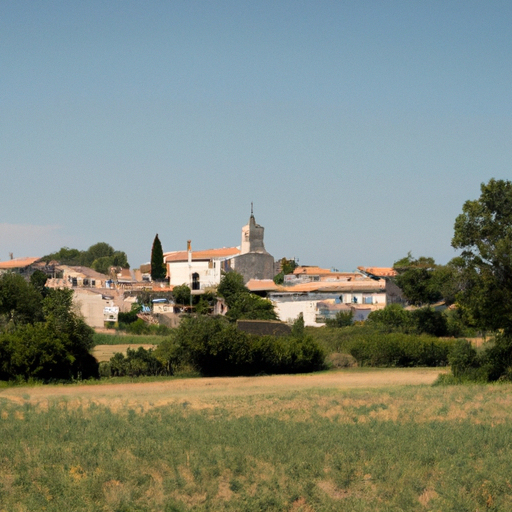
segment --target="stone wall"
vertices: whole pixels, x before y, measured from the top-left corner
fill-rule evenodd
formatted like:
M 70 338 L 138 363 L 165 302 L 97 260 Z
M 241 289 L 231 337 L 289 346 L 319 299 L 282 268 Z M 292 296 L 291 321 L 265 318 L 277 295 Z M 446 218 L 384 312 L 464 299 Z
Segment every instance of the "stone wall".
M 242 275 L 244 278 L 244 283 L 247 283 L 251 279 L 273 279 L 275 275 L 274 272 L 274 257 L 267 253 L 247 253 L 236 257 L 231 260 L 231 268 Z

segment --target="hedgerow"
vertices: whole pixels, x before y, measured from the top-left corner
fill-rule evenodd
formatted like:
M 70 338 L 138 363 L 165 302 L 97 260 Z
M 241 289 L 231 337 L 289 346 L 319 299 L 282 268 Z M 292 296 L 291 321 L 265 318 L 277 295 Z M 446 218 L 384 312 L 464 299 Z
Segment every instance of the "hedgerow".
M 213 376 L 294 373 L 309 372 L 324 368 L 325 354 L 319 344 L 310 336 L 298 331 L 288 336 L 257 336 L 238 330 L 235 324 L 231 323 L 222 317 L 199 316 L 184 318 L 176 331 L 159 345 L 155 351 L 146 351 L 140 347 L 137 351 L 129 350 L 126 357 L 118 353 L 107 363 L 102 365 L 101 372 L 103 376 L 127 376 L 172 374 L 178 370 L 194 368 L 203 375 Z
M 447 340 L 425 335 L 412 335 L 401 333 L 372 333 L 372 334 L 359 338 L 350 345 L 349 352 L 361 366 L 401 367 L 424 366 L 434 367 L 435 366 L 448 366 L 450 349 L 456 341 Z
M 303 335 L 294 335 L 278 337 L 272 336 L 256 336 L 238 330 L 236 326 L 221 317 L 198 316 L 184 319 L 177 330 L 174 340 L 182 361 L 187 361 L 194 366 L 204 375 L 252 375 L 260 373 L 294 373 L 314 371 L 323 368 L 325 355 L 322 349 L 311 336 Z

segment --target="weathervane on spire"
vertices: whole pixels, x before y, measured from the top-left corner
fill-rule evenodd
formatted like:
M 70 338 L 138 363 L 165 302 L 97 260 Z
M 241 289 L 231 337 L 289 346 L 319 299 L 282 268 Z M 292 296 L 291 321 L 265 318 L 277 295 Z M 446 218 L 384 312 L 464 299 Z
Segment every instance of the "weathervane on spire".
M 253 216 L 253 202 L 251 202 L 251 216 Z

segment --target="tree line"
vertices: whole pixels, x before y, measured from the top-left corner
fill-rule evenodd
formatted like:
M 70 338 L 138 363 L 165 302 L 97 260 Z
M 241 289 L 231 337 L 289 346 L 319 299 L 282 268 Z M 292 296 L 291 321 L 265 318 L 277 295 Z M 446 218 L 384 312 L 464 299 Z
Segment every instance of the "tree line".
M 104 242 L 100 242 L 91 246 L 86 251 L 65 247 L 61 248 L 59 251 L 46 255 L 42 258 L 45 262 L 56 261 L 63 265 L 89 267 L 100 273 L 108 275 L 111 267 L 124 268 L 130 268 L 126 253 L 122 251 L 116 250 L 110 245 Z

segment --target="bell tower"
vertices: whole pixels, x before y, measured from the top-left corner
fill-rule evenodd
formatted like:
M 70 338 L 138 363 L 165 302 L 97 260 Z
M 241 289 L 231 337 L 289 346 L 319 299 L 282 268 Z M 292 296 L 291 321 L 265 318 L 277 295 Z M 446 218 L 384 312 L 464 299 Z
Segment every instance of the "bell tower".
M 259 253 L 268 254 L 264 246 L 264 227 L 263 227 L 256 223 L 253 211 L 253 203 L 251 203 L 251 217 L 250 215 L 249 223 L 242 228 L 241 254 L 252 253 Z

